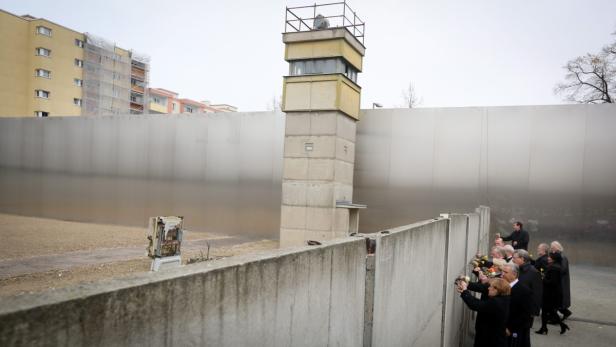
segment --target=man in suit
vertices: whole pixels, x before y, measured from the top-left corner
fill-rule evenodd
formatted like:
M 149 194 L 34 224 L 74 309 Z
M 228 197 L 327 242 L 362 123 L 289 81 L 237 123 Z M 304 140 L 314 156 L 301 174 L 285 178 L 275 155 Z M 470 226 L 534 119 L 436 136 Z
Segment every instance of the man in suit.
M 513 261 L 519 268 L 519 281 L 531 290 L 534 304 L 533 309 L 533 316 L 539 316 L 542 305 L 543 287 L 542 279 L 541 275 L 531 263 L 531 259 L 529 254 L 526 250 L 519 249 L 514 252 Z
M 503 237 L 497 233 L 496 236 L 497 238 L 501 237 L 504 242 L 505 241 L 512 241 L 511 246 L 512 245 L 514 249 L 522 249 L 527 250 L 529 241 L 529 233 L 523 229 L 523 224 L 518 221 L 513 224 L 513 232 L 509 236 Z
M 504 265 L 502 269 L 503 277 L 511 286 L 511 293 L 509 315 L 507 322 L 507 332 L 509 347 L 530 347 L 530 329 L 532 325 L 532 316 L 534 308 L 534 301 L 531 290 L 519 281 L 519 267 L 514 263 Z

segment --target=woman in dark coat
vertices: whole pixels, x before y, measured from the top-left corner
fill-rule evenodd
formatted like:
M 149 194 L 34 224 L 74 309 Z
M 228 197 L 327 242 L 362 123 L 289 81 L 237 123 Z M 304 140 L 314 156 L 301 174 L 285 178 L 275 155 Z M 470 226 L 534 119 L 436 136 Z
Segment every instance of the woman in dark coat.
M 506 326 L 509 310 L 509 298 L 511 287 L 505 280 L 498 278 L 490 280 L 488 290 L 488 296 L 487 300 L 480 300 L 474 297 L 467 289 L 468 283 L 461 281 L 457 283 L 457 289 L 461 294 L 462 299 L 470 309 L 476 311 L 483 316 L 481 326 L 476 326 L 476 333 L 474 347 L 481 347 L 486 346 L 495 347 L 507 347 Z
M 564 250 L 563 246 L 557 241 L 553 241 L 550 246 L 550 252 L 558 253 L 562 256 L 561 269 L 562 297 L 562 301 L 561 306 L 558 311 L 559 311 L 563 314 L 562 321 L 569 317 L 573 313 L 568 309 L 571 305 L 570 286 L 569 263 L 567 257 L 563 254 Z
M 561 321 L 560 317 L 557 313 L 557 310 L 562 306 L 562 258 L 560 253 L 550 253 L 548 256 L 548 266 L 545 272 L 543 280 L 543 295 L 541 319 L 542 323 L 541 328 L 535 333 L 540 334 L 547 334 L 548 332 L 547 325 L 548 319 L 552 319 L 560 325 L 561 329 L 560 334 L 564 334 L 565 331 L 570 329 L 567 325 Z

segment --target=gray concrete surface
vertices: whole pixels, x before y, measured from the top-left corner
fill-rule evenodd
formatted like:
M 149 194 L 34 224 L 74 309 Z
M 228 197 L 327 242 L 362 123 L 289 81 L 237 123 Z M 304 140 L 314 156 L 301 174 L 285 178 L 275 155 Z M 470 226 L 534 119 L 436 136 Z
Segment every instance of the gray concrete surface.
M 564 335 L 560 335 L 558 326 L 548 325 L 548 336 L 531 333 L 531 342 L 534 347 L 560 346 L 564 347 L 575 346 L 600 347 L 611 347 L 616 345 L 616 267 L 571 266 L 570 270 L 571 274 L 572 316 L 565 322 L 572 328 Z M 534 330 L 539 328 L 540 322 L 535 319 Z
M 616 104 L 599 105 L 569 105 L 362 110 L 357 129 L 353 200 L 367 204 L 369 208 L 361 212 L 360 231 L 364 233 L 407 224 L 433 217 L 444 211 L 466 213 L 479 204 L 492 206 L 492 230 L 509 233 L 513 219 L 521 219 L 531 233 L 531 249 L 535 250 L 537 242 L 562 241 L 564 245 L 575 244 L 568 252 L 570 261 L 609 265 L 616 263 L 616 179 Z M 279 229 L 285 117 L 281 112 L 251 113 L 50 118 L 46 119 L 0 119 L 0 212 L 81 221 L 144 226 L 149 216 L 174 214 L 186 216 L 186 228 L 230 234 L 255 234 L 275 239 Z
M 362 342 L 366 247 L 364 239 L 356 238 L 328 242 L 321 246 L 272 251 L 191 265 L 156 273 L 141 274 L 126 278 L 46 292 L 0 299 L 0 346 L 13 346 L 214 346 L 360 346 Z
M 456 293 L 453 285 L 454 281 L 459 275 L 464 274 L 469 275 L 469 268 L 468 264 L 470 260 L 467 257 L 468 221 L 469 215 L 454 214 L 449 216 L 449 233 L 447 255 L 447 278 L 445 282 L 446 297 L 444 319 L 443 340 L 443 346 L 454 346 L 466 336 L 463 330 L 463 322 L 465 306 L 461 300 L 456 300 Z
M 382 235 L 377 238 L 377 248 L 375 256 L 375 281 L 372 342 L 372 346 L 439 346 L 441 342 L 441 334 L 444 298 L 444 281 L 446 262 L 448 220 L 444 219 L 436 221 L 430 221 L 392 229 L 390 234 Z

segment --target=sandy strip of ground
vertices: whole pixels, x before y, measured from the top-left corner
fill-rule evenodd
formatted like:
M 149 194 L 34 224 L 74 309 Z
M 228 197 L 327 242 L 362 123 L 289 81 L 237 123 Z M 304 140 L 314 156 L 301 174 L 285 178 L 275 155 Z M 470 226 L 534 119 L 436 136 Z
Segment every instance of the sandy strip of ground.
M 145 228 L 72 222 L 49 219 L 0 214 L 0 239 L 2 243 L 0 255 L 0 262 L 7 263 L 16 261 L 26 263 L 36 261 L 40 257 L 55 255 L 59 258 L 82 251 L 100 252 L 105 249 L 143 248 L 144 255 L 147 242 Z M 67 259 L 67 266 L 55 270 L 29 273 L 0 279 L 0 296 L 4 296 L 55 289 L 76 284 L 126 276 L 135 273 L 149 271 L 151 260 L 145 256 L 138 259 L 118 259 L 118 261 L 103 261 L 99 264 L 89 264 L 81 266 Z M 274 249 L 278 247 L 278 240 L 265 240 L 245 242 L 240 239 L 211 233 L 190 231 L 185 234 L 186 245 L 194 243 L 194 247 L 184 247 L 182 257 L 185 264 L 188 259 L 205 255 L 206 249 L 202 244 L 205 239 L 222 241 L 212 244 L 219 244 L 210 248 L 210 257 L 217 258 L 249 253 L 264 250 Z M 222 239 L 235 240 L 232 245 Z
M 19 216 L 6 214 L 0 214 L 0 239 L 2 243 L 0 255 L 0 260 L 62 253 L 100 248 L 108 248 L 138 246 L 146 247 L 147 243 L 146 234 L 146 228 L 133 227 L 64 221 L 51 219 Z M 224 237 L 210 233 L 195 231 L 190 231 L 185 234 L 185 240 L 191 240 Z

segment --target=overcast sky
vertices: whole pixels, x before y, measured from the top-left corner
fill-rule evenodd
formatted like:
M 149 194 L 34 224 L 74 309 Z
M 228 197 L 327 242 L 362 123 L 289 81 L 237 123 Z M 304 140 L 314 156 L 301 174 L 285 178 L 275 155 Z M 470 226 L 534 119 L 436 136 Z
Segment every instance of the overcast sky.
M 423 100 L 421 107 L 517 105 L 562 103 L 561 98 L 553 94 L 553 87 L 564 75 L 563 65 L 573 57 L 598 50 L 616 37 L 611 35 L 616 29 L 616 0 L 378 0 L 350 0 L 349 4 L 366 23 L 364 72 L 359 75 L 358 82 L 362 87 L 362 108 L 368 108 L 376 101 L 387 107 L 398 107 L 403 104 L 402 91 L 412 81 Z M 19 15 L 26 14 L 42 17 L 82 32 L 89 32 L 115 42 L 120 47 L 133 49 L 151 56 L 150 86 L 173 90 L 188 98 L 236 105 L 243 111 L 265 111 L 273 98 L 282 94 L 282 76 L 288 72 L 281 35 L 284 28 L 285 7 L 309 4 L 315 1 L 246 0 L 242 1 L 158 1 L 0 0 L 0 8 Z

